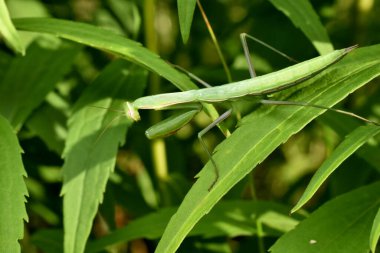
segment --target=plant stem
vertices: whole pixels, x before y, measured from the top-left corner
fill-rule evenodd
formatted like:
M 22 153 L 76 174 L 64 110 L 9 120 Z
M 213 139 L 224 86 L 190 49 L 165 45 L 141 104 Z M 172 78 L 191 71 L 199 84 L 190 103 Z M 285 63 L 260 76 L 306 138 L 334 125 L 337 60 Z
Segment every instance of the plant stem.
M 156 1 L 154 0 L 144 0 L 144 26 L 146 46 L 149 50 L 153 52 L 158 53 L 158 45 L 157 32 L 155 31 Z M 166 150 L 165 142 L 162 138 L 158 138 L 151 141 L 151 146 L 154 169 L 156 175 L 159 181 L 164 181 L 168 176 L 168 172 Z M 149 94 L 155 94 L 159 93 L 160 89 L 160 79 L 158 75 L 151 73 L 149 78 L 150 82 L 150 87 Z M 158 111 L 151 111 L 150 116 L 151 122 L 154 124 L 161 120 L 161 113 Z
M 259 251 L 260 253 L 264 253 L 268 251 L 265 250 L 265 247 L 263 239 L 264 235 L 262 227 L 262 224 L 260 220 L 259 219 L 256 223 L 257 227 L 257 233 L 258 241 Z
M 222 64 L 227 77 L 228 82 L 232 82 L 232 77 L 229 69 L 226 63 L 225 59 L 221 50 L 217 39 L 211 25 L 203 8 L 200 2 L 200 0 L 197 0 L 197 4 L 199 9 L 201 13 L 207 28 L 210 34 L 212 40 L 216 49 Z

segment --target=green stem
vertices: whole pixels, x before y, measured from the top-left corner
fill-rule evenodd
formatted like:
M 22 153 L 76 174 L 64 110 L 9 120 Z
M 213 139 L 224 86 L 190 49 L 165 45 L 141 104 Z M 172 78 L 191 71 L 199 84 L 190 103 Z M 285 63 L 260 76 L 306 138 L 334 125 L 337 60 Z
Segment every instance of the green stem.
M 158 44 L 157 33 L 155 30 L 154 25 L 156 13 L 156 0 L 145 0 L 143 9 L 144 13 L 144 22 L 145 40 L 146 46 L 149 50 L 153 52 L 158 53 Z M 165 181 L 168 176 L 168 171 L 166 153 L 166 148 L 164 140 L 160 138 L 152 140 L 151 144 L 152 156 L 154 168 L 155 173 L 159 181 Z M 160 91 L 160 79 L 158 75 L 151 73 L 149 79 L 150 83 L 150 87 L 149 94 L 158 94 Z M 151 111 L 150 116 L 151 122 L 154 124 L 161 120 L 161 113 L 158 111 Z
M 260 253 L 264 253 L 268 251 L 265 250 L 264 240 L 263 242 L 264 235 L 263 228 L 262 230 L 262 225 L 261 221 L 258 220 L 256 223 L 257 229 L 257 233 L 258 241 L 259 251 Z
M 212 40 L 216 49 L 223 66 L 225 73 L 226 73 L 228 82 L 232 82 L 232 77 L 229 69 L 226 63 L 225 59 L 221 50 L 217 39 L 211 25 L 203 8 L 199 0 L 197 0 L 197 4 L 209 32 Z

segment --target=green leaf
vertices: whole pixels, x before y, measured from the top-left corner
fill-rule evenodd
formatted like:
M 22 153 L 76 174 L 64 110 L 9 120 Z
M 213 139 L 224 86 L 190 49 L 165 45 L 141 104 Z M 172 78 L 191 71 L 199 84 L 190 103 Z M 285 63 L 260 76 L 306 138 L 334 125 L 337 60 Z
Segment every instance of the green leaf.
M 196 85 L 185 75 L 181 73 L 164 61 L 157 55 L 143 47 L 139 43 L 116 34 L 110 31 L 94 26 L 87 24 L 57 19 L 41 18 L 26 18 L 24 19 L 15 19 L 14 23 L 17 29 L 29 31 L 48 33 L 89 46 L 103 50 L 106 50 L 119 55 L 152 71 L 162 76 L 173 83 L 175 85 L 181 90 L 197 89 Z
M 379 210 L 378 210 L 372 226 L 370 237 L 370 247 L 372 252 L 375 253 L 376 251 L 376 247 L 378 243 L 380 235 L 380 207 Z
M 196 4 L 196 0 L 177 0 L 180 29 L 182 37 L 182 39 L 185 44 L 188 40 L 190 33 L 191 26 L 193 18 L 193 16 Z
M 188 77 L 188 76 L 180 72 L 163 60 L 157 55 L 145 48 L 139 43 L 98 27 L 82 23 L 56 19 L 40 18 L 26 18 L 24 19 L 15 19 L 14 22 L 17 28 L 22 30 L 40 32 L 50 33 L 60 37 L 74 41 L 82 44 L 117 54 L 154 72 L 170 81 L 181 90 L 197 89 L 197 87 Z M 213 106 L 205 104 L 204 106 L 206 110 L 214 120 L 218 118 L 218 114 Z M 219 127 L 224 131 L 223 127 Z
M 301 29 L 303 33 L 307 36 L 317 50 L 321 55 L 333 51 L 333 47 L 331 43 L 326 30 L 321 23 L 319 18 L 312 6 L 308 0 L 269 0 L 276 8 L 284 13 L 293 23 L 297 27 Z
M 64 182 L 62 192 L 64 196 L 64 245 L 65 253 L 76 253 L 83 252 L 99 204 L 102 200 L 104 191 L 110 174 L 114 169 L 118 147 L 120 143 L 124 142 L 126 130 L 131 123 L 123 114 L 118 115 L 103 109 L 87 106 L 91 103 L 96 106 L 108 108 L 123 108 L 123 99 L 132 99 L 142 94 L 146 81 L 146 71 L 121 59 L 107 66 L 94 82 L 85 91 L 75 106 L 74 113 L 69 120 L 69 131 L 64 152 L 65 162 L 63 169 Z M 115 97 L 120 99 L 114 101 L 106 97 Z
M 5 3 L 5 0 L 0 0 L 0 35 L 4 36 L 5 41 L 10 48 L 16 52 L 20 53 L 22 55 L 26 54 L 25 53 L 25 49 L 15 28 L 13 25 Z
M 326 113 L 317 119 L 322 121 L 323 124 L 326 124 L 333 129 L 335 133 L 339 135 L 342 138 L 349 133 L 362 124 L 355 119 L 344 115 L 338 115 L 335 113 Z M 380 172 L 380 157 L 378 154 L 380 153 L 380 149 L 376 146 L 364 145 L 355 153 L 357 156 L 364 160 L 379 172 Z
M 276 218 L 281 217 L 281 221 L 285 221 L 293 224 L 292 229 L 299 221 L 288 216 L 288 207 L 270 202 L 259 201 L 255 202 L 249 201 L 237 201 L 225 201 L 220 203 L 194 227 L 189 236 L 200 236 L 208 238 L 226 236 L 230 237 L 243 236 L 251 236 L 257 234 L 257 221 L 269 226 L 264 228 L 264 236 L 280 235 L 279 231 L 283 231 L 283 227 L 284 223 L 280 223 L 278 219 L 273 219 L 268 215 L 277 215 Z M 157 239 L 162 235 L 164 229 L 170 218 L 175 212 L 177 208 L 164 208 L 155 213 L 151 214 L 130 222 L 128 225 L 92 242 L 88 243 L 86 250 L 87 253 L 97 252 L 102 250 L 109 246 L 120 243 L 129 241 L 140 238 Z M 273 227 L 280 228 L 273 230 L 268 227 Z
M 1 115 L 0 116 L 0 182 L 1 187 L 0 196 L 0 252 L 21 252 L 20 246 L 18 240 L 23 238 L 24 225 L 23 220 L 28 220 L 28 218 L 25 207 L 26 197 L 28 194 L 24 180 L 27 175 L 23 166 L 21 155 L 22 150 L 18 142 L 17 137 L 8 121 Z
M 211 191 L 207 191 L 215 177 L 214 171 L 211 162 L 207 163 L 200 173 L 197 181 L 188 193 L 177 212 L 170 221 L 157 248 L 157 252 L 174 252 L 195 224 L 237 183 L 279 146 L 295 133 L 299 131 L 313 119 L 323 112 L 323 110 L 312 108 L 292 106 L 262 106 L 244 118 L 239 126 L 230 137 L 225 140 L 215 149 L 213 157 L 219 169 L 220 177 Z M 355 50 L 338 63 L 328 68 L 320 74 L 297 86 L 280 93 L 273 99 L 295 101 L 302 101 L 331 107 L 342 99 L 374 78 L 380 75 L 380 60 L 377 56 L 380 52 L 380 45 Z
M 283 236 L 270 248 L 270 252 L 293 253 L 315 252 L 332 253 L 340 252 L 351 253 L 360 253 L 369 251 L 369 246 L 368 242 L 370 234 L 370 228 L 377 211 L 380 205 L 380 182 L 364 187 L 340 196 L 330 201 L 312 214 L 307 219 L 303 221 L 292 231 Z
M 358 128 L 349 134 L 346 138 L 336 149 L 331 155 L 322 165 L 314 175 L 311 180 L 302 196 L 295 206 L 291 210 L 292 213 L 298 210 L 312 198 L 312 197 L 319 188 L 326 180 L 338 167 L 344 160 L 355 152 L 359 148 L 363 145 L 371 138 L 380 132 L 380 127 L 373 125 L 366 126 L 362 126 Z
M 55 38 L 40 38 L 28 47 L 25 57 L 19 57 L 9 58 L 9 61 L 2 62 L 0 74 L 0 113 L 10 121 L 14 128 L 18 129 L 32 112 L 35 109 L 43 102 L 46 96 L 55 86 L 58 81 L 62 79 L 64 75 L 70 68 L 75 57 L 79 51 L 77 46 L 69 45 Z

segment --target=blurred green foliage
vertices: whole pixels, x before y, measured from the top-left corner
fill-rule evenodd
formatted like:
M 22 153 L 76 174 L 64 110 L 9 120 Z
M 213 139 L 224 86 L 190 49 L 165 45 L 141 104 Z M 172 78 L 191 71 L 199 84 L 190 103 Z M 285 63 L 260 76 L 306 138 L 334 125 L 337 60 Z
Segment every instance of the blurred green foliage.
M 21 39 L 27 48 L 25 57 L 15 55 L 2 42 L 0 46 L 0 68 L 1 114 L 9 117 L 23 150 L 22 159 L 28 176 L 25 180 L 29 195 L 26 207 L 30 222 L 25 223 L 24 238 L 21 242 L 23 252 L 59 252 L 63 250 L 64 207 L 60 194 L 62 183 L 63 150 L 75 142 L 75 136 L 68 137 L 68 126 L 74 125 L 80 130 L 80 121 L 102 110 L 98 108 L 87 109 L 87 113 L 77 114 L 75 124 L 72 116 L 79 111 L 85 93 L 97 93 L 90 88 L 103 73 L 117 57 L 110 53 L 64 41 L 45 35 L 20 32 Z M 143 121 L 133 125 L 128 131 L 126 143 L 118 132 L 122 144 L 115 158 L 116 168 L 109 178 L 103 200 L 95 217 L 87 247 L 88 252 L 101 252 L 107 245 L 109 252 L 148 252 L 153 252 L 166 224 L 191 187 L 199 170 L 208 159 L 198 142 L 197 133 L 209 123 L 208 115 L 202 114 L 176 134 L 163 141 L 149 143 L 143 132 L 155 122 L 167 116 L 142 112 Z M 264 252 L 283 234 L 308 215 L 305 211 L 291 217 L 284 217 L 297 202 L 316 170 L 349 131 L 345 127 L 362 125 L 353 120 L 328 112 L 279 147 L 248 176 L 233 188 L 216 208 L 215 215 L 200 223 L 180 247 L 178 252 Z M 7 0 L 6 4 L 12 18 L 25 17 L 51 17 L 93 24 L 139 42 L 168 62 L 181 66 L 214 86 L 229 82 L 200 12 L 196 6 L 187 44 L 183 44 L 178 19 L 177 0 L 57 0 Z M 240 32 L 251 34 L 301 62 L 319 54 L 304 33 L 293 25 L 289 18 L 265 0 L 211 0 L 201 2 L 220 45 L 224 57 L 235 81 L 250 78 L 239 38 Z M 326 30 L 335 50 L 357 44 L 361 47 L 380 44 L 380 0 L 316 0 L 310 1 Z M 379 177 L 379 137 L 346 160 L 305 207 L 311 213 L 326 202 L 342 194 L 377 181 Z M 375 79 L 340 103 L 339 107 L 372 119 L 380 119 L 379 80 Z M 147 81 L 146 94 L 177 91 L 177 87 L 150 72 L 149 78 L 134 79 L 137 91 L 129 91 L 132 95 L 124 94 L 128 88 L 110 91 L 107 86 L 96 96 L 103 98 L 112 93 L 119 101 L 105 103 L 121 107 L 121 100 L 142 96 L 142 89 Z M 292 65 L 287 60 L 257 44 L 248 42 L 257 73 L 261 75 Z M 6 77 L 12 67 L 20 74 L 17 83 L 7 84 L 11 87 L 19 86 L 19 92 L 13 98 L 7 95 Z M 212 148 L 226 138 L 217 129 L 204 136 L 208 146 Z M 277 211 L 276 215 L 264 221 L 257 218 L 265 210 Z M 104 116 L 101 123 L 104 130 L 117 113 Z M 229 219 L 223 233 L 211 226 Z M 29 107 L 20 117 L 11 114 L 12 109 Z M 267 201 L 257 209 L 242 202 Z M 229 119 L 226 123 L 230 130 L 234 130 L 236 119 Z M 378 197 L 370 211 L 371 217 L 380 205 Z M 231 217 L 228 212 L 241 204 L 242 209 L 236 213 Z M 376 198 L 377 185 L 368 188 Z M 98 131 L 88 138 L 97 138 L 103 131 Z M 96 154 L 82 149 L 80 155 Z M 110 77 L 114 73 L 108 73 L 107 81 L 118 82 Z M 350 252 L 368 252 L 369 245 L 366 249 Z M 130 71 L 137 67 L 126 64 Z M 33 101 L 27 99 L 27 95 L 34 96 Z M 121 130 L 117 126 L 109 131 Z M 115 233 L 115 228 L 123 228 Z M 365 204 L 372 203 L 370 198 Z M 117 146 L 118 138 L 113 145 Z

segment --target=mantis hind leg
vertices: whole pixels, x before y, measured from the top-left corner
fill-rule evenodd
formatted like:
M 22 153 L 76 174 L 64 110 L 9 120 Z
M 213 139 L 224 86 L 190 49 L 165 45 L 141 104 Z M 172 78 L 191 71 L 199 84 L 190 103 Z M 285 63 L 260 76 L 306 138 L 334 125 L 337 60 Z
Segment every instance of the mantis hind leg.
M 308 103 L 308 102 L 288 101 L 270 100 L 266 100 L 264 99 L 260 101 L 260 103 L 270 105 L 284 105 L 297 106 L 310 107 L 325 110 L 331 111 L 352 117 L 360 120 L 364 122 L 372 124 L 380 127 L 380 123 L 370 120 L 354 113 L 343 110 L 337 109 L 332 108 L 320 105 Z

